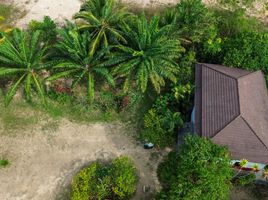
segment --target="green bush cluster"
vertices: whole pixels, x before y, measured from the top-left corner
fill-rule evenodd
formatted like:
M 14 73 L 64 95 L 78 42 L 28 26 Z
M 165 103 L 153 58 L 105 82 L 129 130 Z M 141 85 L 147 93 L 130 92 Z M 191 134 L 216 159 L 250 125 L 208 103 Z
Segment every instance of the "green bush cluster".
M 144 129 L 142 132 L 141 136 L 143 140 L 144 141 L 151 142 L 156 145 L 155 146 L 159 147 L 163 147 L 168 146 L 174 143 L 175 135 L 176 135 L 175 131 L 180 127 L 182 127 L 183 123 L 183 121 L 179 112 L 174 112 L 170 110 L 168 106 L 169 102 L 169 100 L 168 96 L 160 96 L 156 101 L 153 107 L 145 114 L 144 119 Z
M 227 66 L 236 67 L 253 71 L 262 70 L 267 77 L 268 73 L 268 56 L 267 58 L 268 52 L 268 33 L 243 32 L 243 33 L 238 34 L 231 38 L 227 38 L 223 46 L 223 61 Z
M 136 170 L 131 161 L 126 157 L 119 157 L 110 164 L 105 164 L 98 162 L 92 164 L 78 173 L 73 179 L 72 183 L 71 200 L 104 200 L 109 199 L 126 200 L 131 198 L 135 194 L 136 188 L 137 179 Z
M 233 171 L 231 167 L 229 153 L 225 147 L 221 147 L 213 143 L 210 140 L 202 138 L 198 136 L 189 136 L 191 135 L 185 137 L 184 143 L 180 148 L 178 153 L 171 153 L 166 160 L 166 161 L 159 166 L 158 175 L 163 184 L 164 188 L 162 192 L 159 194 L 157 199 L 173 200 L 177 199 L 192 200 L 222 199 L 223 200 L 228 199 L 231 187 L 231 182 L 233 175 Z

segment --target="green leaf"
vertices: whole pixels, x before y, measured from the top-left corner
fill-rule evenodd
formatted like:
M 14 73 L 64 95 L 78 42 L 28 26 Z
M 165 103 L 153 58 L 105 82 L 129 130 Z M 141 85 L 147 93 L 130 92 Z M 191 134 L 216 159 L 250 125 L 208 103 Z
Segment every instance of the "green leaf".
M 46 81 L 53 81 L 63 77 L 66 77 L 70 75 L 79 71 L 79 69 L 74 69 L 70 70 L 61 72 L 59 72 L 47 78 Z
M 19 86 L 25 77 L 27 75 L 25 74 L 21 76 L 16 83 L 12 86 L 11 87 L 7 93 L 5 97 L 5 106 L 8 106 L 16 93 L 17 89 L 18 91 Z
M 88 88 L 87 86 L 88 92 L 88 98 L 89 104 L 92 104 L 94 100 L 94 78 L 89 72 L 88 77 Z
M 33 73 L 32 76 L 37 90 L 42 100 L 43 104 L 46 104 L 45 96 L 45 92 L 42 84 L 41 81 L 40 81 L 38 76 Z
M 19 68 L 8 68 L 0 67 L 0 76 L 4 76 L 9 75 L 17 74 L 21 72 L 25 72 L 25 69 Z

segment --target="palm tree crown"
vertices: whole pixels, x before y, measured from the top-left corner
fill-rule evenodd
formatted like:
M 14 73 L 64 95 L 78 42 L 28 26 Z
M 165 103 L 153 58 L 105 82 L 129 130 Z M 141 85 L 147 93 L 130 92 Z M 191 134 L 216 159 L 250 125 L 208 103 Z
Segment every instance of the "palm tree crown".
M 184 49 L 180 45 L 179 40 L 168 38 L 170 26 L 159 27 L 159 18 L 154 16 L 150 22 L 143 15 L 140 19 L 134 22 L 132 26 L 124 24 L 122 28 L 128 43 L 127 45 L 117 45 L 118 52 L 114 53 L 113 56 L 109 62 L 118 66 L 114 69 L 114 73 L 120 76 L 126 77 L 124 88 L 127 91 L 131 83 L 134 79 L 138 87 L 143 93 L 147 90 L 148 81 L 159 94 L 161 87 L 165 85 L 165 79 L 168 79 L 176 83 L 176 75 L 179 71 L 179 69 L 176 60 Z
M 86 79 L 87 83 L 88 99 L 91 104 L 94 99 L 94 85 L 96 77 L 100 77 L 106 80 L 109 84 L 114 85 L 114 81 L 112 76 L 102 63 L 102 62 L 107 51 L 107 49 L 102 49 L 97 51 L 94 57 L 91 57 L 88 55 L 90 51 L 89 43 L 91 42 L 91 37 L 89 33 L 85 32 L 81 34 L 75 27 L 71 28 L 70 27 L 59 30 L 59 33 L 62 39 L 55 47 L 59 53 L 59 57 L 56 58 L 57 62 L 53 68 L 58 70 L 56 73 L 47 79 L 49 81 L 55 80 L 62 77 L 67 77 L 69 76 L 74 77 L 72 87 L 74 87 L 81 81 Z
M 124 20 L 128 13 L 116 6 L 114 0 L 87 0 L 81 7 L 81 11 L 74 16 L 75 19 L 82 19 L 84 23 L 81 24 L 80 27 L 81 30 L 89 30 L 93 34 L 92 39 L 91 45 L 90 56 L 93 56 L 96 50 L 100 43 L 103 43 L 106 48 L 109 44 L 118 41 L 122 41 L 126 42 L 117 26 Z
M 45 70 L 45 65 L 43 64 L 43 60 L 47 54 L 47 49 L 46 44 L 42 43 L 40 38 L 41 35 L 39 31 L 36 31 L 31 34 L 22 31 L 17 29 L 12 32 L 11 36 L 4 35 L 4 37 L 0 45 L 0 76 L 4 76 L 15 75 L 15 79 L 14 83 L 9 90 L 6 95 L 5 103 L 8 105 L 12 99 L 18 89 L 20 85 L 24 84 L 24 89 L 27 99 L 31 100 L 32 92 L 37 91 L 41 97 L 44 103 L 45 102 L 44 89 L 43 89 L 41 73 L 44 68 Z

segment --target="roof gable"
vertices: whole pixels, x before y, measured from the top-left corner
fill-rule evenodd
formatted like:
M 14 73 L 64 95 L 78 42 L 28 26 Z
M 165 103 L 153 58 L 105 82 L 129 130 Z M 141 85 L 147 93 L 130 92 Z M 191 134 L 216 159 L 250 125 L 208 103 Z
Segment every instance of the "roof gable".
M 228 67 L 219 65 L 209 64 L 202 64 L 204 67 L 212 69 L 219 73 L 219 72 L 227 76 L 237 79 L 243 76 L 245 76 L 251 73 L 252 73 L 252 72 L 236 68 Z

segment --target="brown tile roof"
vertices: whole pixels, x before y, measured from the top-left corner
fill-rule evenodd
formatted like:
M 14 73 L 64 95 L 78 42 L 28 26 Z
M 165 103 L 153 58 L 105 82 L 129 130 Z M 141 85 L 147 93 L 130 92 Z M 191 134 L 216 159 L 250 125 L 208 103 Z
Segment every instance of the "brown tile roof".
M 217 143 L 228 146 L 231 153 L 234 158 L 239 159 L 245 158 L 255 162 L 268 163 L 268 98 L 265 80 L 261 71 L 255 72 L 251 72 L 239 69 L 217 65 L 207 64 L 196 64 L 196 80 L 195 103 L 195 128 L 196 132 L 205 137 L 209 137 Z

